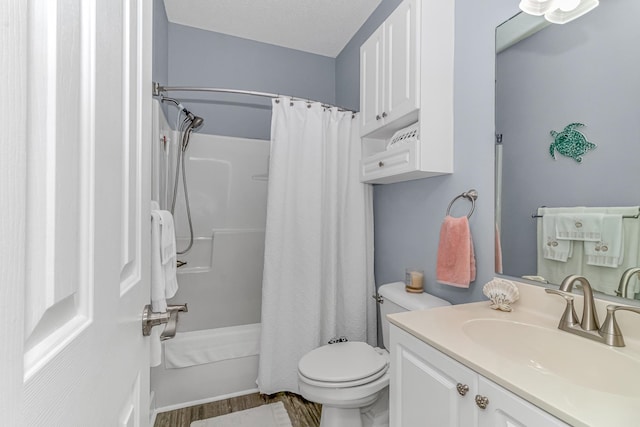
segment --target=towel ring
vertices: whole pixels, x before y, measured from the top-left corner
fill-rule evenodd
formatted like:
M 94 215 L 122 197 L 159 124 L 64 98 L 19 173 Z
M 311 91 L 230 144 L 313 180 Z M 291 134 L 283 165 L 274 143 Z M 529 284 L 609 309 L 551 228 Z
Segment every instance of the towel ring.
M 478 196 L 478 192 L 474 189 L 470 189 L 470 190 L 459 195 L 454 198 L 450 203 L 447 209 L 446 214 L 448 217 L 450 214 L 450 210 L 455 201 L 461 198 L 466 198 L 470 200 L 472 204 L 471 209 L 467 215 L 467 218 L 470 218 L 473 213 L 475 209 L 475 202 Z

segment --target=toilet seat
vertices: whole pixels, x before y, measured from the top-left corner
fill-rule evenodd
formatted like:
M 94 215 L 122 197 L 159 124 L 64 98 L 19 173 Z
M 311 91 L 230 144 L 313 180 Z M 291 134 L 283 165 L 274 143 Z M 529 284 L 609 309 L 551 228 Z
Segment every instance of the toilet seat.
M 388 371 L 389 359 L 388 353 L 381 349 L 376 349 L 364 342 L 344 342 L 323 346 L 311 351 L 301 358 L 298 367 L 299 378 L 308 384 L 320 387 L 335 388 L 353 387 L 372 382 L 384 375 Z

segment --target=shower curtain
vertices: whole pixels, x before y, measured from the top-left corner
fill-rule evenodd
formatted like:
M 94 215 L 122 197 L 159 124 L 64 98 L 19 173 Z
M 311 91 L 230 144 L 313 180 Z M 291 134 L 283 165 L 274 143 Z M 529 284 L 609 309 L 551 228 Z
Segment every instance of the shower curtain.
M 376 306 L 371 296 L 375 293 L 373 274 L 373 223 L 371 186 L 359 182 L 359 163 L 361 147 L 357 123 L 351 112 L 341 112 L 334 108 L 324 108 L 321 104 L 275 98 L 273 105 L 270 160 L 262 299 L 262 328 L 258 377 L 257 383 L 261 393 L 270 394 L 282 391 L 298 392 L 297 367 L 299 359 L 311 350 L 327 343 L 331 338 L 345 336 L 351 341 L 366 341 L 374 346 L 376 341 Z

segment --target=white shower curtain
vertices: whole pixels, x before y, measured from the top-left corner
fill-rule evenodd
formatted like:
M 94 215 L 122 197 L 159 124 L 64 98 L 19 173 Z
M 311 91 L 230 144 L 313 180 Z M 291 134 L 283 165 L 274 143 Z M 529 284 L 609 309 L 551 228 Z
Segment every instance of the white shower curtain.
M 297 363 L 304 354 L 336 337 L 345 336 L 351 341 L 364 341 L 376 345 L 376 307 L 371 295 L 375 294 L 373 275 L 373 223 L 371 186 L 359 182 L 359 163 L 361 148 L 357 123 L 350 112 L 341 112 L 334 108 L 326 109 L 318 103 L 280 99 L 273 101 L 270 162 L 262 301 L 262 327 L 259 370 L 257 383 L 261 393 L 270 394 L 282 391 L 298 392 Z

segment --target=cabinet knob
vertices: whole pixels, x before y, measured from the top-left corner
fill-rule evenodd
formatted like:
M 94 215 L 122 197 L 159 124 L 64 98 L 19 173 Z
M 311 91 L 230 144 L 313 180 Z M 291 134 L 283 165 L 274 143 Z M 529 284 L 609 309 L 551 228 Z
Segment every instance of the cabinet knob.
M 383 167 L 384 166 L 384 162 L 383 161 L 379 161 L 378 165 L 379 167 Z
M 479 395 L 476 395 L 475 397 L 475 401 L 477 406 L 482 409 L 486 409 L 489 403 L 489 399 L 487 397 Z
M 387 113 L 385 112 L 383 112 L 382 115 L 383 118 L 387 117 Z
M 382 117 L 380 115 L 376 115 L 376 120 L 381 120 Z
M 468 385 L 459 383 L 457 383 L 456 388 L 458 392 L 461 396 L 465 396 L 469 389 Z

